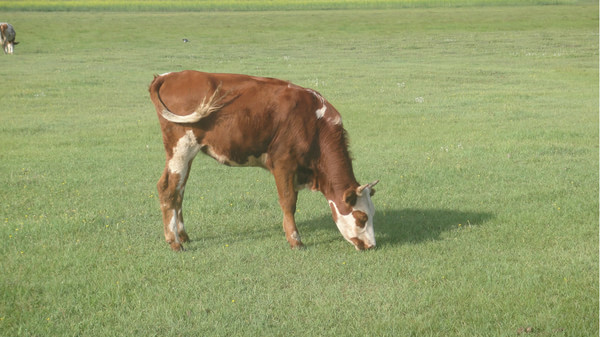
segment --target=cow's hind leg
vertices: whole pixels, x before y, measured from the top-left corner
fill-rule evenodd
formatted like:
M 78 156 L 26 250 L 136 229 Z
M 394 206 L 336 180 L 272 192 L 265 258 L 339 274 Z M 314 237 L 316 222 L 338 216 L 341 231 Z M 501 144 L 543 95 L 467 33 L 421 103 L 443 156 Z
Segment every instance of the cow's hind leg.
M 163 219 L 165 239 L 170 245 L 173 250 L 178 251 L 183 249 L 181 244 L 189 239 L 183 226 L 182 204 L 183 200 L 183 191 L 178 188 L 179 182 L 182 178 L 179 174 L 170 172 L 167 166 L 157 185 Z
M 185 185 L 187 181 L 192 161 L 199 150 L 199 145 L 197 144 L 193 134 L 190 130 L 187 134 L 180 138 L 173 150 L 172 158 L 168 158 L 165 169 L 157 185 L 163 218 L 165 239 L 170 245 L 173 250 L 178 251 L 183 249 L 182 243 L 190 240 L 185 230 L 183 218 L 182 207 Z

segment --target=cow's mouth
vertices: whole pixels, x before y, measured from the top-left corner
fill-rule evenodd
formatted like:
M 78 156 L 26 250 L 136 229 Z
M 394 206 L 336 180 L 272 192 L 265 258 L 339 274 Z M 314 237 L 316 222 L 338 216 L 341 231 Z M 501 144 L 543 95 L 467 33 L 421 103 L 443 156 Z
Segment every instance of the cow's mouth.
M 364 241 L 357 238 L 350 238 L 350 240 L 354 245 L 357 250 L 366 250 L 371 249 L 375 247 L 375 244 L 371 245 L 365 243 Z

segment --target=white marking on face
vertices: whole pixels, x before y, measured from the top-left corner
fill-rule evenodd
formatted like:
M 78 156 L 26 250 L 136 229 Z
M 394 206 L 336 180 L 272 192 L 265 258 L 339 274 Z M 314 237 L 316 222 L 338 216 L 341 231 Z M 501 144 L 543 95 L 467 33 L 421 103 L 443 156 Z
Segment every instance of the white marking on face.
M 336 205 L 333 201 L 329 200 L 330 207 L 334 210 L 336 214 L 335 219 L 336 217 L 336 224 L 340 232 L 346 240 L 350 241 L 350 237 L 355 237 L 354 232 L 354 219 L 351 212 L 346 215 L 342 215 Z
M 200 150 L 200 147 L 192 130 L 188 130 L 184 136 L 179 139 L 173 150 L 173 157 L 169 160 L 168 165 L 169 171 L 180 175 L 180 180 L 177 187 L 180 191 L 185 178 L 190 162 Z
M 366 247 L 374 247 L 376 244 L 374 232 L 373 219 L 375 211 L 368 190 L 366 190 L 357 198 L 357 202 L 349 213 L 345 215 L 340 212 L 336 204 L 332 200 L 328 200 L 330 206 L 335 213 L 337 219 L 336 224 L 340 232 L 347 241 L 354 244 L 351 239 L 355 238 L 360 240 L 364 243 Z M 365 213 L 368 217 L 367 223 L 362 228 L 357 225 L 356 219 L 352 213 L 358 211 Z M 358 250 L 360 248 L 355 245 Z

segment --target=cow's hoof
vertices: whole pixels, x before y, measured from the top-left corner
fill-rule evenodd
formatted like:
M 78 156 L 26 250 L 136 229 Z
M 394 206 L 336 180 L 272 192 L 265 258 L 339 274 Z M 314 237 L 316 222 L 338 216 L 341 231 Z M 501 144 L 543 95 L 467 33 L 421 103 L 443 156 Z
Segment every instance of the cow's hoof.
M 182 251 L 184 250 L 183 246 L 179 243 L 175 242 L 171 242 L 173 243 L 170 243 L 171 249 L 174 251 Z
M 179 234 L 179 238 L 180 242 L 188 242 L 190 241 L 189 237 L 185 231 L 181 231 L 177 234 Z
M 296 242 L 292 244 L 290 244 L 291 249 L 296 250 L 301 250 L 305 249 L 305 245 L 301 242 Z

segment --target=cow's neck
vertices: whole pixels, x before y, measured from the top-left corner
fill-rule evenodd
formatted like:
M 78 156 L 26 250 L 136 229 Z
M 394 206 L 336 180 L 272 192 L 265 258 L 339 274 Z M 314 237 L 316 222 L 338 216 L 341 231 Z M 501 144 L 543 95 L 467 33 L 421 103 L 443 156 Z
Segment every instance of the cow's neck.
M 355 178 L 353 171 L 352 164 L 347 148 L 346 142 L 343 136 L 338 141 L 326 141 L 321 143 L 321 151 L 319 161 L 318 183 L 319 189 L 327 199 L 333 201 L 337 204 L 342 200 L 344 192 L 348 189 L 357 187 L 359 185 Z

